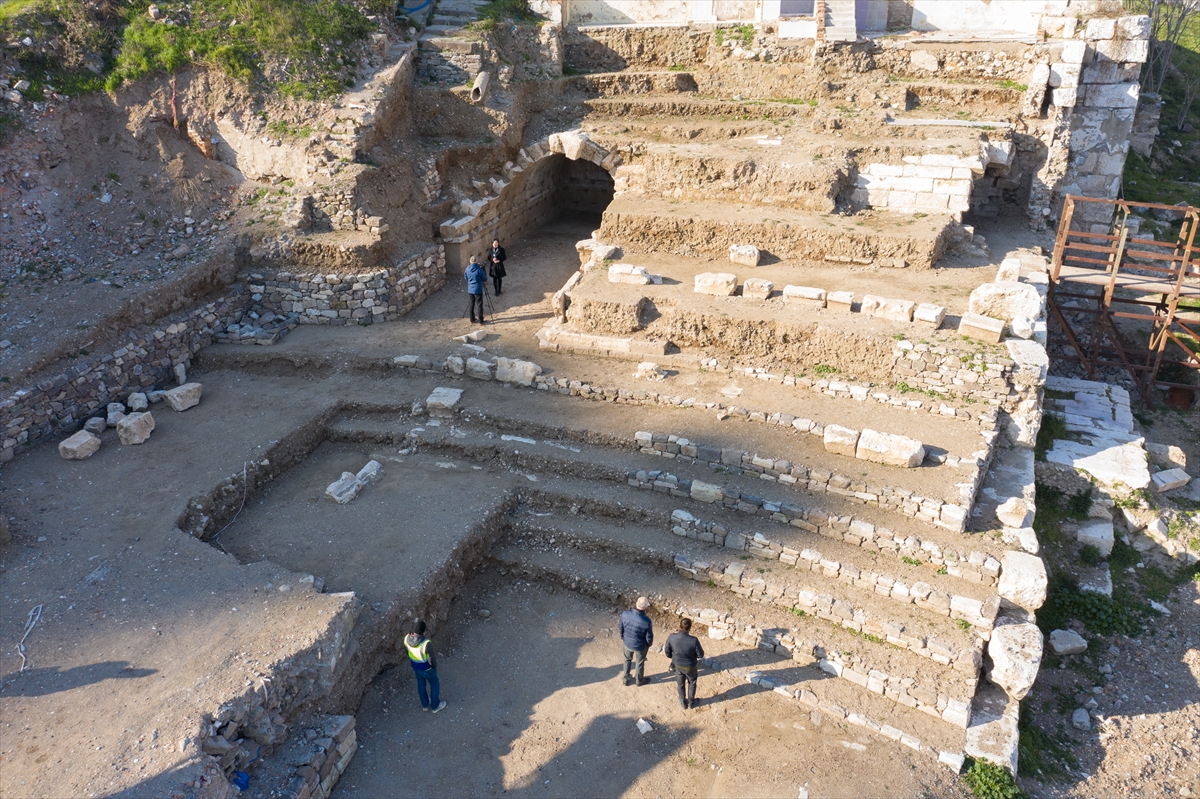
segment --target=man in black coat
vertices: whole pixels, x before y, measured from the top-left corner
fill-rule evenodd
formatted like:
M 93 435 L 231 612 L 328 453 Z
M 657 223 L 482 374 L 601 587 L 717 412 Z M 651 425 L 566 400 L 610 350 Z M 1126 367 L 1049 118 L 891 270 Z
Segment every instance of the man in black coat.
M 649 679 L 643 678 L 646 655 L 653 642 L 652 622 L 645 612 L 650 606 L 647 597 L 640 597 L 636 603 L 636 608 L 623 612 L 620 618 L 618 630 L 623 645 L 624 655 L 623 684 L 627 686 L 631 684 L 630 674 L 631 660 L 634 668 L 634 679 L 639 686 L 649 683 Z
M 664 654 L 671 659 L 675 670 L 679 702 L 685 710 L 696 706 L 695 696 L 698 672 L 698 661 L 704 657 L 703 649 L 698 639 L 690 634 L 692 620 L 685 617 L 680 620 L 680 631 L 669 636 L 664 648 Z
M 505 249 L 501 247 L 498 239 L 493 239 L 491 247 L 487 255 L 489 265 L 488 272 L 493 281 L 496 295 L 499 296 L 502 294 L 502 281 L 506 274 L 504 263 L 506 259 L 506 254 Z

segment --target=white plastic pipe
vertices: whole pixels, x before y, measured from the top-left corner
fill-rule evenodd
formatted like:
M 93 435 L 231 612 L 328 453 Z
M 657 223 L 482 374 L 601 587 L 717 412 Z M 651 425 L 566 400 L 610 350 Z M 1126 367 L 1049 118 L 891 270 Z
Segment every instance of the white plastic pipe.
M 474 103 L 480 103 L 485 99 L 490 82 L 490 72 L 479 72 L 475 78 L 471 92 L 471 101 Z

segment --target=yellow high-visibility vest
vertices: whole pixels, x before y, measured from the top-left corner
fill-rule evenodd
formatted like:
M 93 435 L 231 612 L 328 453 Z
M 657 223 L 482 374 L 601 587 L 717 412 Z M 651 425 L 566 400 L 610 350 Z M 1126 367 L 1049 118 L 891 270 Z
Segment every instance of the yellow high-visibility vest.
M 426 652 L 428 644 L 430 643 L 430 639 L 424 639 L 415 647 L 411 646 L 405 641 L 405 646 L 410 660 L 419 663 L 427 663 L 428 660 Z

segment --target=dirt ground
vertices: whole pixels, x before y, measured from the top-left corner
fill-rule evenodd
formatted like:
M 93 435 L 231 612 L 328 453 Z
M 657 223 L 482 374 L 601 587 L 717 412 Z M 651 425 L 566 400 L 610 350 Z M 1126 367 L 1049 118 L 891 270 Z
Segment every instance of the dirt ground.
M 334 792 L 340 797 L 459 795 L 785 797 L 861 797 L 964 796 L 953 777 L 929 759 L 901 746 L 816 714 L 803 713 L 763 689 L 730 676 L 702 670 L 697 693 L 700 703 L 693 712 L 680 709 L 661 654 L 652 652 L 646 664 L 652 685 L 625 688 L 620 681 L 621 648 L 616 633 L 617 609 L 559 590 L 493 576 L 456 604 L 464 612 L 437 634 L 441 690 L 449 706 L 439 715 L 420 713 L 410 668 L 404 665 L 383 672 L 367 692 L 357 718 L 360 750 Z M 739 647 L 731 641 L 703 641 L 706 655 L 724 657 Z M 643 736 L 635 727 L 640 718 L 655 728 Z M 486 621 L 476 615 L 481 608 L 491 614 Z

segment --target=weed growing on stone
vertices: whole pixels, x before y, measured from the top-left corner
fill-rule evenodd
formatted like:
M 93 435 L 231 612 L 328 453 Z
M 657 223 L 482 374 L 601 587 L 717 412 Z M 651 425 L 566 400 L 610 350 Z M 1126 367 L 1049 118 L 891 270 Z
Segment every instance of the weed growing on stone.
M 1065 418 L 1059 415 L 1047 412 L 1043 417 L 1041 426 L 1038 433 L 1035 446 L 1035 459 L 1044 463 L 1048 452 L 1052 447 L 1055 439 L 1068 439 L 1071 435 L 1067 428 Z
M 1069 741 L 1060 729 L 1057 734 L 1049 733 L 1034 724 L 1027 700 L 1021 703 L 1019 716 L 1018 773 L 1024 777 L 1036 777 L 1043 780 L 1067 776 L 1069 768 L 1074 767 L 1078 761 L 1070 748 Z M 1059 701 L 1059 714 L 1069 713 L 1076 705 L 1074 698 L 1056 689 Z
M 917 566 L 923 565 L 921 560 L 907 556 L 902 556 L 902 561 L 907 564 Z
M 1080 548 L 1080 560 L 1084 563 L 1090 566 L 1096 566 L 1103 562 L 1103 558 L 1098 548 L 1092 544 L 1086 544 Z
M 967 620 L 963 619 L 959 619 L 955 621 L 959 628 L 963 630 L 968 630 L 971 625 Z

